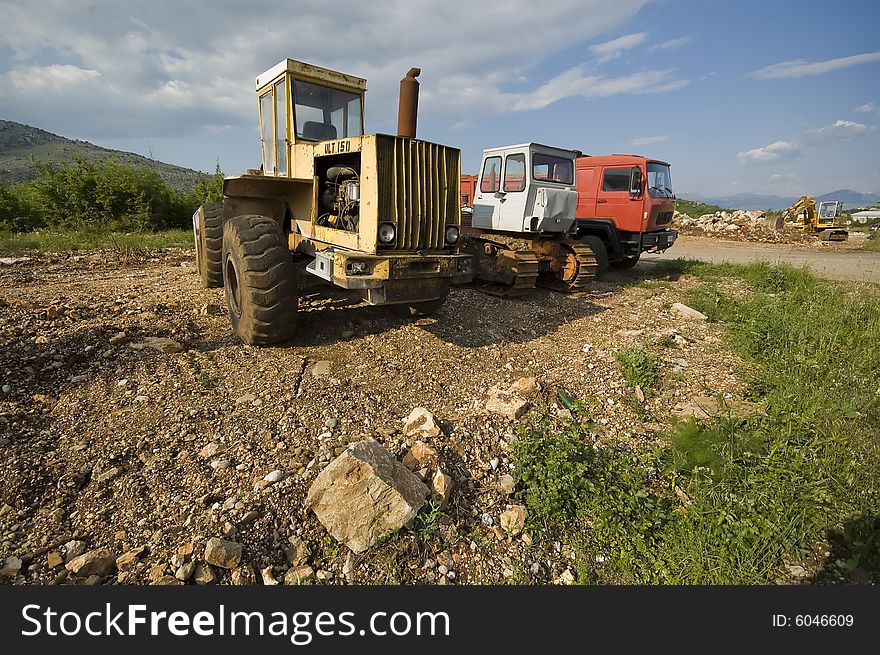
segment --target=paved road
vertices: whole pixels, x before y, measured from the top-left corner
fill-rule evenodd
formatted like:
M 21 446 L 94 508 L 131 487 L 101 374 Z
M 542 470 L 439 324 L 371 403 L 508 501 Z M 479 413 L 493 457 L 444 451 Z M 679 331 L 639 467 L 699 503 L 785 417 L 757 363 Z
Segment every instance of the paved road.
M 722 262 L 745 263 L 761 260 L 773 263 L 786 263 L 796 266 L 806 265 L 821 277 L 840 280 L 855 280 L 880 284 L 880 252 L 864 252 L 843 247 L 838 244 L 808 247 L 796 245 L 758 244 L 739 242 L 717 241 L 712 239 L 696 237 L 680 237 L 674 246 L 662 254 L 645 254 L 639 266 L 669 259 L 688 258 L 718 263 Z

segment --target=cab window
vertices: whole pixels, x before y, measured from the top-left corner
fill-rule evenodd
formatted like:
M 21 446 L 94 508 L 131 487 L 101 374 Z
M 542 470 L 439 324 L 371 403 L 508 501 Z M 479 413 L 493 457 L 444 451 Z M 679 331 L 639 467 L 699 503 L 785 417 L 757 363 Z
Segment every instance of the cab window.
M 629 188 L 631 174 L 632 170 L 630 166 L 625 168 L 609 168 L 604 171 L 602 190 L 606 192 L 628 192 Z
M 293 99 L 294 121 L 297 138 L 315 141 L 321 141 L 363 135 L 361 97 L 354 93 L 300 80 L 293 80 Z
M 507 156 L 505 161 L 504 182 L 504 192 L 522 192 L 525 188 L 525 155 L 521 153 L 513 154 Z
M 532 155 L 532 177 L 537 181 L 542 181 L 555 182 L 568 185 L 573 184 L 573 160 L 566 158 L 538 153 Z
M 489 157 L 485 160 L 481 176 L 480 191 L 484 193 L 491 193 L 498 192 L 500 188 L 500 180 L 501 156 Z
M 274 88 L 276 104 L 276 131 L 275 135 L 276 143 L 275 150 L 277 157 L 277 173 L 282 176 L 287 174 L 287 112 L 286 89 L 285 81 L 283 79 L 275 84 Z
M 275 144 L 273 132 L 274 121 L 273 110 L 273 99 L 271 91 L 260 97 L 261 138 L 263 147 L 263 171 L 268 174 L 274 173 L 275 169 Z

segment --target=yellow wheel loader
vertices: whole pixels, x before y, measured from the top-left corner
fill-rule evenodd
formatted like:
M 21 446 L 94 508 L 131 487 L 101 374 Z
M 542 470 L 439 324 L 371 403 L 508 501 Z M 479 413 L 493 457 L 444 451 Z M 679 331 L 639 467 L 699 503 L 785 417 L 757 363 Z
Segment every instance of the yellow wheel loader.
M 225 178 L 223 202 L 202 206 L 192 215 L 198 268 L 204 286 L 224 286 L 231 323 L 236 334 L 247 344 L 263 345 L 284 342 L 294 337 L 297 321 L 298 271 L 302 270 L 333 285 L 360 295 L 368 304 L 391 304 L 410 314 L 435 312 L 442 305 L 452 284 L 471 280 L 471 258 L 458 252 L 460 215 L 459 206 L 460 150 L 416 139 L 419 69 L 411 69 L 401 81 L 397 136 L 363 133 L 363 107 L 367 80 L 287 58 L 256 78 L 262 153 L 261 168 Z

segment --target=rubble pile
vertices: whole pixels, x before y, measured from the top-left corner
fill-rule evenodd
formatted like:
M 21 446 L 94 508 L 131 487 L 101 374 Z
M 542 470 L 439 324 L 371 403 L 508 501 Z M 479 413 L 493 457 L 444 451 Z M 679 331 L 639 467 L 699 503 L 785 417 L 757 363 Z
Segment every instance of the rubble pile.
M 766 242 L 786 242 L 807 240 L 804 234 L 797 226 L 785 224 L 781 215 L 769 215 L 763 211 L 753 211 L 736 210 L 732 211 L 718 211 L 693 218 L 677 211 L 674 213 L 672 225 L 683 234 L 698 236 L 706 236 L 731 240 Z

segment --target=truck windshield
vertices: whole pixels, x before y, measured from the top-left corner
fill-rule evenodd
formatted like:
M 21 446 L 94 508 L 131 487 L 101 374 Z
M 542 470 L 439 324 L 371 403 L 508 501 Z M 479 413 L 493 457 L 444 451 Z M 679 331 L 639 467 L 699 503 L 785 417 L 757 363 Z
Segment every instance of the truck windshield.
M 320 141 L 363 135 L 361 104 L 361 97 L 356 94 L 294 79 L 293 85 L 294 120 L 297 139 Z
M 654 162 L 647 163 L 647 180 L 649 193 L 652 197 L 669 198 L 674 197 L 672 187 L 670 168 L 668 165 Z

